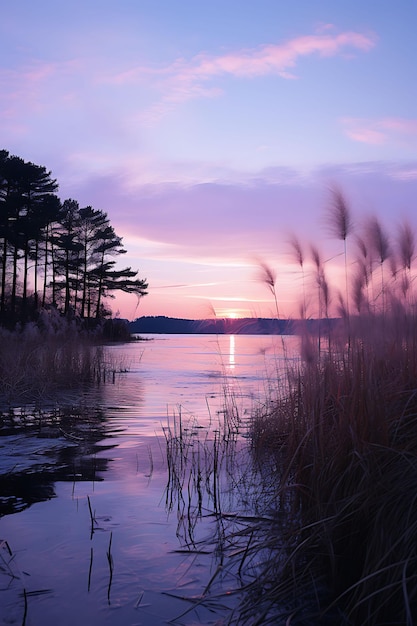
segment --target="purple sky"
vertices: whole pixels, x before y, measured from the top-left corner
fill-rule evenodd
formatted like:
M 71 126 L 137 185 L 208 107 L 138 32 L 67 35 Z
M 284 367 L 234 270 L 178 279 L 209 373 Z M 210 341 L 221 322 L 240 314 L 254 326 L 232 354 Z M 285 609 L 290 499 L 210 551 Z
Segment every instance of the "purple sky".
M 259 280 L 258 261 L 265 261 L 277 274 L 276 286 L 281 314 L 297 316 L 301 290 L 300 271 L 290 253 L 288 240 L 294 232 L 305 245 L 318 245 L 325 260 L 342 251 L 341 243 L 330 240 L 322 218 L 330 201 L 329 187 L 341 186 L 351 206 L 357 228 L 368 214 L 377 214 L 393 235 L 398 222 L 407 215 L 417 228 L 417 97 L 416 40 L 417 6 L 414 0 L 378 0 L 341 2 L 301 0 L 295 4 L 277 0 L 239 1 L 152 0 L 146 1 L 75 0 L 67 5 L 50 0 L 18 0 L 3 7 L 0 25 L 0 147 L 52 170 L 60 185 L 59 195 L 106 211 L 129 252 L 122 258 L 149 280 L 149 295 L 138 304 L 134 296 L 118 298 L 111 306 L 123 316 L 166 315 L 201 318 L 211 315 L 275 315 L 272 294 Z M 341 256 L 326 264 L 335 283 L 340 282 Z M 307 280 L 315 284 L 306 259 Z

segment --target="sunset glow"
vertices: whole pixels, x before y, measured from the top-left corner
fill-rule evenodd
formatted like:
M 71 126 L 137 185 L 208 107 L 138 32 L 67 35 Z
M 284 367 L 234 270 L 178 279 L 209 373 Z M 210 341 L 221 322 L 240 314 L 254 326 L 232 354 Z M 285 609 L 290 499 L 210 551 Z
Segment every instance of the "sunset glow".
M 128 251 L 121 264 L 130 266 L 149 282 L 149 295 L 138 301 L 134 296 L 118 295 L 110 304 L 115 314 L 131 319 L 143 315 L 163 315 L 188 318 L 276 316 L 276 302 L 270 287 L 259 280 L 259 262 L 264 260 L 276 274 L 275 292 L 281 316 L 297 317 L 304 288 L 310 295 L 316 289 L 310 245 L 319 246 L 333 282 L 338 286 L 343 272 L 342 242 L 331 240 L 322 217 L 329 204 L 329 187 L 339 185 L 345 192 L 358 226 L 368 214 L 377 214 L 392 233 L 405 215 L 417 227 L 415 200 L 417 196 L 417 75 L 416 3 L 412 0 L 377 5 L 353 0 L 345 5 L 328 0 L 287 4 L 273 0 L 191 2 L 160 0 L 144 3 L 75 0 L 70 4 L 23 0 L 3 6 L 0 27 L 0 89 L 1 149 L 48 168 L 59 182 L 59 195 L 106 212 Z M 288 243 L 294 233 L 300 238 L 306 257 L 303 277 Z M 308 314 L 318 314 L 312 304 Z

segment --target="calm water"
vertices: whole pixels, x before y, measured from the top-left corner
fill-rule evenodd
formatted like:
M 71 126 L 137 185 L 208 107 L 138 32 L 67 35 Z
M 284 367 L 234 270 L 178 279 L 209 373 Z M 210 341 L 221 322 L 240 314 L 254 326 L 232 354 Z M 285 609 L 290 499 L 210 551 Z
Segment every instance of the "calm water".
M 156 625 L 172 620 L 178 624 L 218 624 L 222 611 L 219 606 L 213 611 L 200 607 L 190 610 L 193 605 L 177 596 L 191 597 L 200 595 L 218 564 L 215 555 L 196 552 L 191 557 L 180 550 L 214 532 L 210 498 L 199 493 L 203 515 L 196 516 L 183 492 L 190 493 L 190 484 L 178 486 L 167 463 L 165 432 L 180 433 L 186 442 L 198 436 L 195 418 L 200 426 L 214 430 L 224 417 L 224 404 L 232 402 L 244 428 L 244 422 L 278 379 L 277 364 L 281 350 L 281 338 L 260 336 L 158 335 L 149 341 L 109 347 L 110 358 L 129 369 L 113 381 L 64 400 L 81 408 L 76 425 L 72 420 L 0 431 L 0 499 L 3 515 L 0 519 L 0 624 L 23 624 L 35 626 L 96 625 Z M 242 505 L 236 492 L 225 500 L 230 511 Z M 99 407 L 93 416 L 87 409 L 88 405 Z

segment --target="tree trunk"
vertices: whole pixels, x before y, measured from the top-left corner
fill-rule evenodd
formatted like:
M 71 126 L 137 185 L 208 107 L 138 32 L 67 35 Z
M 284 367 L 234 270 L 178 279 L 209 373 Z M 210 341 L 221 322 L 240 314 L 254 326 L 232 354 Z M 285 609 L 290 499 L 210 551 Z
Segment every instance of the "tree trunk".
M 7 257 L 7 239 L 5 234 L 3 244 L 3 248 L 2 271 L 2 280 L 1 303 L 0 307 L 1 313 L 5 313 L 5 301 L 6 279 Z

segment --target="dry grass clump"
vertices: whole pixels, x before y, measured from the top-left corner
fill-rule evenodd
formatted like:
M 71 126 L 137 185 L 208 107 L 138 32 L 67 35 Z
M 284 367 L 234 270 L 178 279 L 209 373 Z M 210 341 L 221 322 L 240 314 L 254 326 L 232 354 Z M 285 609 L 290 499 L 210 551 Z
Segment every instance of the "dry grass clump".
M 80 334 L 77 330 L 70 327 L 62 328 L 57 332 L 41 329 L 34 324 L 30 324 L 20 331 L 11 332 L 0 328 L 1 349 L 0 354 L 0 399 L 5 404 L 24 401 L 32 402 L 46 398 L 58 390 L 71 388 L 84 383 L 103 380 L 109 369 L 106 359 L 105 350 L 91 337 Z
M 259 575 L 250 587 L 248 598 L 241 607 L 239 623 L 336 624 L 362 625 L 415 624 L 417 620 L 417 303 L 413 287 L 414 236 L 408 224 L 400 228 L 398 242 L 390 240 L 377 219 L 367 222 L 357 259 L 346 267 L 351 269 L 350 303 L 338 295 L 344 314 L 340 320 L 319 330 L 319 334 L 311 334 L 306 320 L 300 325 L 301 355 L 299 365 L 287 365 L 288 389 L 269 402 L 253 419 L 252 440 L 254 457 L 265 477 L 260 488 L 268 493 L 270 511 L 277 516 L 276 524 L 254 526 L 249 532 L 260 535 L 252 549 L 270 547 L 271 557 L 261 563 Z M 262 617 L 260 622 L 253 621 L 255 614 Z M 391 271 L 385 267 L 389 260 Z
M 417 483 L 417 366 L 415 350 L 391 339 L 382 338 L 374 345 L 357 335 L 351 342 L 349 351 L 341 353 L 334 351 L 321 357 L 320 361 L 304 363 L 297 373 L 291 372 L 289 394 L 274 403 L 273 408 L 255 418 L 253 426 L 253 446 L 256 458 L 264 464 L 266 457 L 275 464 L 278 480 L 272 487 L 276 503 L 287 513 L 287 563 L 278 576 L 284 580 L 291 582 L 302 606 L 303 598 L 300 589 L 304 589 L 304 599 L 311 598 L 312 584 L 326 592 L 326 603 L 319 592 L 312 614 L 325 614 L 332 605 L 342 612 L 345 624 L 414 624 L 417 620 L 417 501 L 415 487 Z

